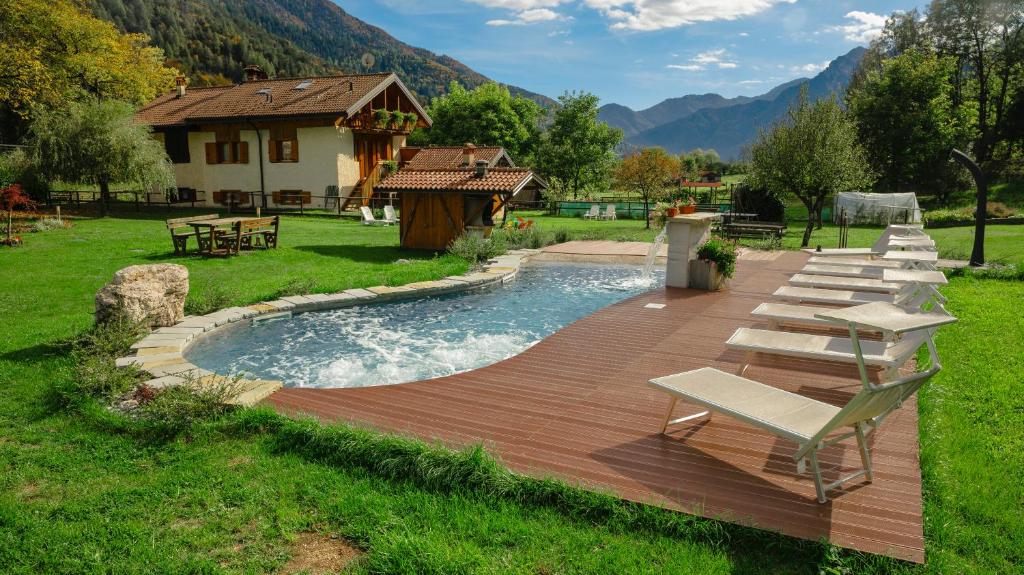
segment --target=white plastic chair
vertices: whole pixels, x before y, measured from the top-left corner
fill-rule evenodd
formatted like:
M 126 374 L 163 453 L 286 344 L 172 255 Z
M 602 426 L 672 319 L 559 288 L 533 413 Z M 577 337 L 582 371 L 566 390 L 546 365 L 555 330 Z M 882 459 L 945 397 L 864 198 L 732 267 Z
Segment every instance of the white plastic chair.
M 361 206 L 360 209 L 362 216 L 362 225 L 387 225 L 387 222 L 380 220 L 375 219 L 373 215 L 372 210 L 367 206 Z
M 616 209 L 614 204 L 608 204 L 603 214 L 598 217 L 603 220 L 617 220 Z
M 597 219 L 600 215 L 599 211 L 600 207 L 598 204 L 592 204 L 588 212 L 582 215 L 584 219 Z
M 398 218 L 395 210 L 392 205 L 384 205 L 384 222 L 389 225 L 396 224 L 398 223 Z

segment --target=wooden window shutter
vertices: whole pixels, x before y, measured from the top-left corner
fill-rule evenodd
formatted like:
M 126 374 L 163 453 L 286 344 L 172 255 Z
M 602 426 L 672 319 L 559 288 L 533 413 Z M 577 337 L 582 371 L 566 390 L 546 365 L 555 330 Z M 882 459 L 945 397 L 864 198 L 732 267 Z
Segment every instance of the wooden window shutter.
M 249 163 L 248 148 L 248 142 L 238 142 L 238 163 L 242 163 L 245 164 Z
M 206 164 L 217 164 L 217 144 L 214 142 L 206 142 L 205 144 L 205 148 Z
M 269 162 L 275 163 L 279 161 L 278 149 L 279 145 L 278 140 L 271 140 L 268 142 Z
M 293 137 L 291 141 L 292 151 L 292 155 L 291 160 L 297 162 L 299 161 L 299 151 L 298 142 L 297 138 Z

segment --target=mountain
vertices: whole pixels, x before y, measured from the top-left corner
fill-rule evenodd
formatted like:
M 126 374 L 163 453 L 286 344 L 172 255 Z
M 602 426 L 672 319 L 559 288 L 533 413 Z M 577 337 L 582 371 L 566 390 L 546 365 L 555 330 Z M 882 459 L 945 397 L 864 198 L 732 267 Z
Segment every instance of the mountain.
M 626 144 L 633 146 L 660 146 L 673 153 L 696 148 L 714 148 L 723 159 L 737 159 L 745 146 L 753 140 L 760 128 L 768 126 L 784 117 L 791 103 L 797 98 L 802 87 L 807 85 L 810 100 L 826 98 L 834 93 L 841 97 L 865 52 L 864 48 L 858 47 L 832 61 L 827 68 L 811 79 L 802 78 L 785 83 L 757 97 L 727 99 L 716 94 L 709 94 L 671 99 L 637 113 L 626 107 L 612 104 L 602 107 L 601 117 L 611 125 L 622 128 L 626 133 Z M 659 123 L 654 118 L 669 118 Z
M 455 59 L 403 43 L 383 30 L 353 17 L 329 0 L 233 0 L 229 2 L 214 0 L 85 0 L 93 13 L 112 22 L 123 31 L 145 33 L 164 51 L 170 62 L 187 74 L 194 85 L 213 85 L 241 81 L 243 67 L 248 64 L 258 64 L 272 77 L 293 77 L 339 73 L 394 71 L 424 104 L 446 92 L 449 82 L 456 81 L 471 88 L 486 82 L 487 78 Z M 550 98 L 508 85 L 511 92 L 530 98 L 547 107 L 556 104 Z

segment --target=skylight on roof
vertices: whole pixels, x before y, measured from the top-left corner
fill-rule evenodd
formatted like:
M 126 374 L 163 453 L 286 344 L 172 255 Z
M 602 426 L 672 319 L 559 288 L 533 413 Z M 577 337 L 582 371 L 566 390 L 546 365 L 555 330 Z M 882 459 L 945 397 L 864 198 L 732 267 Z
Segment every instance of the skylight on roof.
M 295 90 L 304 90 L 310 86 L 313 82 L 313 80 L 309 79 L 305 80 L 304 80 L 293 88 Z

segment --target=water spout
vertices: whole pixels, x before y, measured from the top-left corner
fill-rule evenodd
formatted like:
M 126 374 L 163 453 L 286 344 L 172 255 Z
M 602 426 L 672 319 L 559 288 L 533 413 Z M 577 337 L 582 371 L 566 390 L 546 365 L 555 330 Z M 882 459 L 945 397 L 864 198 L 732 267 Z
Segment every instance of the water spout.
M 658 253 L 662 245 L 665 243 L 667 234 L 667 225 L 662 230 L 656 237 L 646 256 L 642 272 L 642 277 L 645 281 L 650 279 L 654 268 Z

